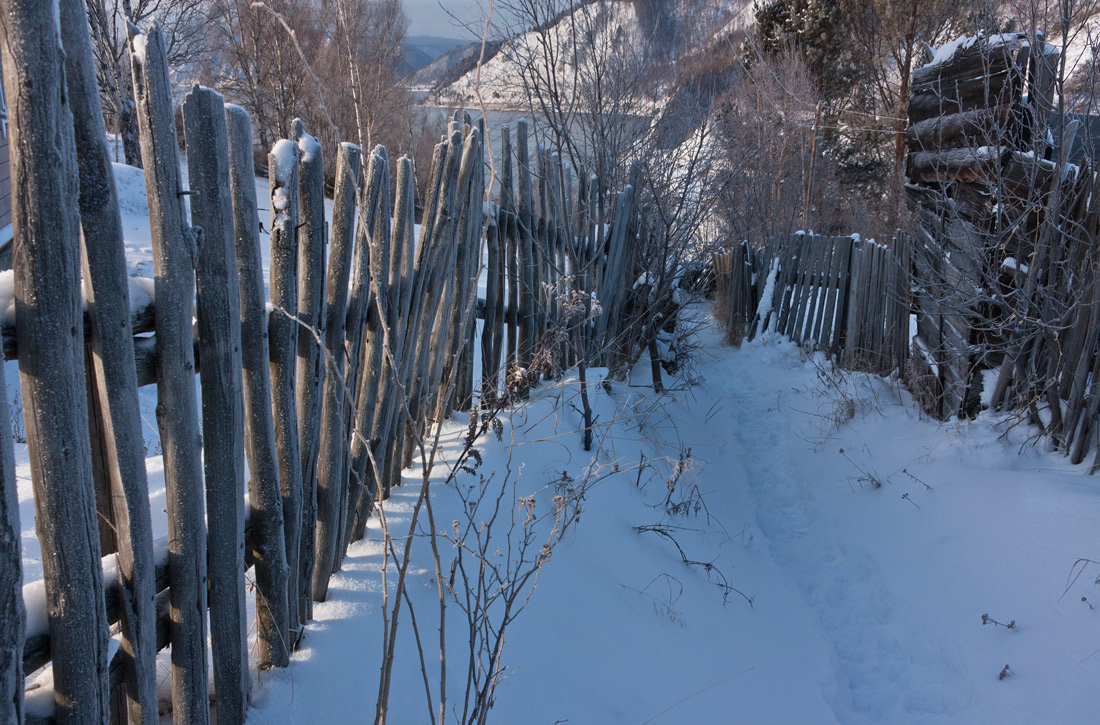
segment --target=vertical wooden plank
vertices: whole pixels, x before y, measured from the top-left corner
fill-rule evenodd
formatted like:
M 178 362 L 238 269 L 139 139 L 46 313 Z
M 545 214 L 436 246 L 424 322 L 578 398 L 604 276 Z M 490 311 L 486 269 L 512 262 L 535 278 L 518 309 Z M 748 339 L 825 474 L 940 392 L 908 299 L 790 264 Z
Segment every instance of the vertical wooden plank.
M 381 439 L 384 445 L 380 463 L 383 468 L 380 496 L 387 498 L 392 485 L 399 482 L 400 470 L 400 446 L 405 419 L 406 392 L 409 388 L 407 373 L 410 355 L 407 345 L 413 339 L 412 324 L 416 250 L 414 231 L 414 190 L 412 160 L 406 156 L 399 161 L 397 177 L 392 250 L 396 256 L 391 268 L 400 275 L 400 294 L 391 329 L 394 330 L 392 348 L 393 358 L 390 362 L 398 366 L 392 371 L 393 383 L 386 405 L 385 427 Z M 357 525 L 356 530 L 361 538 L 365 528 L 365 517 Z
M 84 401 L 79 279 L 79 237 L 73 120 L 66 101 L 59 34 L 50 4 L 7 0 L 0 5 L 4 20 L 0 25 L 5 92 L 10 111 L 14 290 L 20 374 L 36 508 L 36 527 L 44 555 L 43 562 L 54 663 L 56 713 L 60 722 L 105 720 L 107 716 L 106 628 L 88 434 Z M 0 575 L 5 584 L 4 610 L 15 616 L 1 627 L 12 649 L 3 653 L 5 701 L 0 710 L 22 718 L 22 647 L 24 622 L 18 576 L 21 565 L 19 546 L 21 532 L 17 528 L 5 554 L 15 559 L 15 567 Z M 4 525 L 18 523 L 9 441 L 4 433 Z
M 421 221 L 421 229 L 413 264 L 412 284 L 410 288 L 409 313 L 402 353 L 402 358 L 405 401 L 405 415 L 398 425 L 394 467 L 398 471 L 410 462 L 418 417 L 418 390 L 420 383 L 422 365 L 426 358 L 423 347 L 424 328 L 431 323 L 424 322 L 427 317 L 426 289 L 429 285 L 432 269 L 430 261 L 434 225 L 442 199 L 443 177 L 448 173 L 447 168 L 453 154 L 449 141 L 444 140 L 434 148 L 428 187 L 428 196 Z
M 514 198 L 513 155 L 510 128 L 507 124 L 501 128 L 502 142 L 502 172 L 500 184 L 500 201 L 502 212 L 502 221 L 501 232 L 504 244 L 507 285 L 507 299 L 505 371 L 516 358 L 517 338 L 519 276 L 518 272 L 516 208 Z
M 229 151 L 222 96 L 209 89 L 196 86 L 188 93 L 182 106 L 191 192 L 192 223 L 204 230 L 196 270 L 197 292 L 197 318 L 206 495 L 208 589 L 211 646 L 218 723 L 243 723 L 250 693 L 246 633 L 247 626 L 244 585 L 244 438 L 240 320 L 240 307 L 229 177 Z M 285 606 L 285 596 L 276 596 L 273 603 Z
M 836 359 L 840 360 L 843 353 L 843 334 L 846 329 L 848 312 L 847 307 L 848 296 L 852 281 L 851 277 L 852 257 L 854 246 L 853 240 L 847 236 L 835 240 L 839 256 L 837 262 L 837 289 L 835 300 L 831 300 L 827 308 L 826 320 L 830 328 L 828 350 Z
M 462 342 L 466 335 L 466 319 L 471 311 L 468 299 L 459 299 L 458 279 L 448 272 L 459 264 L 463 236 L 470 228 L 451 229 L 453 223 L 449 218 L 441 229 L 441 259 L 442 279 L 435 304 L 437 311 L 428 349 L 430 357 L 428 390 L 435 391 L 435 397 L 425 399 L 425 411 L 435 422 L 447 418 L 450 395 L 456 382 L 455 365 Z M 480 134 L 475 128 L 461 145 L 461 161 L 454 169 L 450 185 L 454 190 L 444 196 L 447 203 L 453 210 L 447 217 L 462 219 L 462 207 L 468 207 L 475 183 L 474 178 L 480 159 Z M 455 307 L 462 311 L 456 321 L 450 313 Z M 480 218 L 480 210 L 467 216 Z M 452 140 L 458 149 L 457 139 L 452 136 Z
M 295 396 L 302 475 L 302 534 L 299 540 L 299 551 L 289 553 L 293 571 L 303 572 L 301 548 L 310 548 L 311 540 L 308 522 L 316 519 L 310 515 L 316 498 L 319 434 L 322 400 L 322 386 L 325 370 L 321 354 L 321 346 L 325 333 L 325 275 L 326 231 L 324 203 L 324 169 L 322 149 L 317 139 L 305 132 L 300 119 L 294 122 L 294 136 L 299 148 L 298 199 L 298 316 L 297 357 L 295 377 Z M 297 630 L 298 608 L 291 608 L 290 627 Z
M 13 445 L 10 431 L 5 427 L 0 433 L 0 722 L 21 723 L 23 719 L 23 706 L 24 680 L 22 664 L 24 647 L 26 615 L 22 593 L 22 554 L 17 483 L 15 473 Z M 0 387 L 0 403 L 6 410 L 8 403 L 5 382 Z
M 246 445 L 245 449 L 249 467 L 248 490 L 252 533 L 250 543 L 257 562 L 257 580 L 256 603 L 261 630 L 257 634 L 264 643 L 257 662 L 274 665 L 277 659 L 267 654 L 280 644 L 269 640 L 282 630 L 276 606 L 273 613 L 266 613 L 270 605 L 264 600 L 283 596 L 280 586 L 284 588 L 288 611 L 295 606 L 295 591 L 291 589 L 292 573 L 287 562 L 286 529 L 283 513 L 283 494 L 280 476 L 280 460 L 276 450 L 277 433 L 274 418 L 270 362 L 269 329 L 258 228 L 257 203 L 253 169 L 253 139 L 250 117 L 241 107 L 229 106 L 225 108 L 230 162 L 230 195 L 233 201 L 237 272 L 240 295 L 241 340 Z
M 266 301 L 256 207 L 256 191 L 252 169 L 252 122 L 243 108 L 231 106 L 226 108 L 226 119 L 229 129 L 230 193 L 233 203 L 233 228 L 237 249 L 237 272 L 240 291 L 241 341 L 241 364 L 243 373 L 245 449 L 249 463 L 249 501 L 252 525 L 251 545 L 256 559 L 256 607 L 262 628 L 257 635 L 270 639 L 279 631 L 277 614 L 266 613 L 269 602 L 282 595 L 280 587 L 285 587 L 288 608 L 295 605 L 295 592 L 289 589 L 290 574 L 287 563 L 285 522 L 283 516 L 283 493 L 279 475 L 279 461 L 275 449 L 276 439 L 268 340 Z M 262 651 L 272 650 L 283 642 L 267 642 Z M 258 658 L 266 667 L 267 659 Z
M 347 362 L 344 384 L 348 395 L 355 396 L 362 373 L 361 362 L 371 284 L 371 241 L 377 221 L 385 159 L 376 153 L 372 153 L 364 186 L 360 195 L 360 213 L 352 265 L 352 283 L 345 326 L 344 354 Z M 346 507 L 348 482 L 346 473 L 342 473 L 338 478 L 324 481 L 318 480 L 314 540 L 314 560 L 311 575 L 314 601 L 321 602 L 327 600 L 328 584 L 336 562 L 338 545 L 341 538 L 341 509 Z M 355 410 L 344 408 L 344 440 L 348 440 L 355 421 Z
M 412 398 L 417 427 L 417 436 L 424 435 L 429 417 L 434 414 L 441 391 L 438 384 L 443 363 L 443 341 L 449 332 L 445 322 L 449 308 L 445 303 L 445 297 L 452 292 L 455 251 L 455 227 L 459 214 L 458 208 L 459 162 L 463 147 L 461 132 L 454 131 L 447 142 L 448 153 L 441 180 L 439 209 L 433 223 L 428 255 L 423 269 L 427 271 L 423 288 L 423 312 L 417 350 L 417 375 L 414 379 Z
M 177 723 L 206 723 L 209 715 L 206 648 L 206 548 L 197 400 L 195 391 L 192 317 L 195 286 L 194 265 L 198 240 L 184 221 L 179 173 L 179 164 L 165 41 L 155 22 L 145 34 L 135 33 L 131 39 L 131 57 L 151 224 L 155 273 L 158 422 L 163 450 L 169 530 L 169 555 L 172 561 L 170 584 L 171 654 L 173 720 Z
M 500 321 L 498 317 L 498 304 L 504 292 L 499 288 L 498 267 L 502 263 L 500 225 L 502 217 L 501 211 L 498 207 L 490 212 L 490 221 L 486 231 L 487 261 L 486 287 L 484 313 L 484 324 L 481 339 L 481 363 L 482 367 L 481 398 L 484 403 L 489 403 L 495 398 L 498 382 L 499 351 L 495 347 Z
M 369 465 L 376 437 L 375 424 L 380 421 L 378 408 L 385 382 L 384 352 L 388 335 L 386 328 L 388 311 L 395 303 L 390 282 L 392 207 L 390 199 L 390 177 L 388 159 L 384 147 L 378 146 L 375 155 L 382 160 L 376 211 L 370 250 L 370 304 L 368 309 L 354 413 L 354 428 L 351 440 L 351 461 L 338 528 L 339 535 L 333 567 L 335 571 L 342 561 L 354 524 L 356 510 L 362 506 L 364 518 L 370 513 L 377 489 L 377 472 Z
M 414 227 L 411 210 L 411 163 L 407 156 L 398 161 L 395 201 L 393 215 L 385 225 L 391 232 L 384 272 L 380 270 L 379 277 L 387 280 L 381 307 L 385 315 L 384 325 L 383 354 L 379 356 L 380 376 L 378 396 L 370 426 L 371 437 L 366 466 L 371 477 L 370 486 L 360 486 L 357 500 L 348 502 L 354 506 L 345 535 L 344 549 L 350 541 L 362 538 L 376 499 L 388 499 L 390 483 L 388 476 L 394 436 L 394 424 L 400 402 L 399 389 L 401 344 L 405 331 L 413 250 L 411 242 Z
M 792 293 L 791 312 L 788 320 L 787 333 L 792 340 L 802 343 L 806 306 L 809 299 L 813 277 L 816 271 L 817 260 L 819 255 L 820 244 L 814 233 L 803 234 L 803 244 L 799 262 L 799 270 Z
M 826 344 L 825 320 L 827 319 L 826 308 L 833 290 L 836 273 L 836 264 L 837 258 L 835 240 L 830 237 L 822 238 L 822 252 L 825 258 L 821 270 L 821 274 L 818 280 L 819 284 L 817 298 L 817 304 L 811 324 L 809 335 L 818 347 L 824 348 Z
M 280 621 L 273 618 L 263 625 L 271 627 L 272 635 L 264 638 L 272 643 L 280 632 L 284 641 L 289 641 L 289 610 L 298 611 L 297 598 L 300 590 L 302 535 L 303 488 L 295 385 L 296 381 L 297 339 L 300 332 L 294 318 L 298 313 L 298 255 L 297 251 L 299 147 L 293 140 L 281 139 L 274 144 L 268 156 L 270 210 L 270 301 L 273 309 L 268 318 L 270 371 L 273 416 L 281 491 L 285 554 L 288 566 L 287 607 L 288 619 Z M 272 648 L 259 653 L 260 666 L 285 666 L 282 651 Z
M 98 404 L 94 421 L 101 429 L 113 521 L 117 535 L 119 584 L 125 595 L 120 598 L 120 637 L 128 718 L 135 723 L 157 710 L 155 672 L 156 644 L 152 534 L 138 397 L 125 254 L 121 222 L 110 159 L 108 155 L 85 4 L 76 0 L 62 0 L 59 6 L 68 96 L 74 111 L 73 117 L 80 181 L 79 201 L 84 245 L 83 263 L 87 306 L 93 320 L 88 344 L 92 357 L 88 389 Z M 0 705 L 0 720 L 9 720 Z M 6 609 L 0 606 L 0 619 L 6 618 Z
M 537 332 L 535 328 L 535 245 L 534 241 L 535 225 L 531 167 L 529 158 L 528 125 L 524 118 L 517 122 L 517 159 L 519 194 L 519 214 L 518 218 L 519 236 L 518 257 L 519 261 L 518 306 L 519 311 L 517 356 L 518 366 L 525 369 L 530 366 L 537 342 Z
M 349 443 L 345 434 L 344 415 L 345 398 L 343 385 L 345 365 L 344 352 L 346 313 L 355 236 L 356 196 L 362 161 L 362 150 L 347 143 L 340 145 L 338 152 L 333 212 L 332 238 L 326 285 L 325 364 L 328 368 L 324 378 L 317 484 L 318 489 L 332 490 L 340 488 L 346 475 L 345 450 Z

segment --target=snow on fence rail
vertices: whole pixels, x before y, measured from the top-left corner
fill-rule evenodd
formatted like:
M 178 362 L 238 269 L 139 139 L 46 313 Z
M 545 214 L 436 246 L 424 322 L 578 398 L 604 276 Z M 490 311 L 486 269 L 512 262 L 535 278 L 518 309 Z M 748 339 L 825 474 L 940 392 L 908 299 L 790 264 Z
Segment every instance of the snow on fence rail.
M 639 278 L 636 240 L 648 232 L 630 186 L 617 195 L 610 220 L 599 218 L 595 181 L 541 148 L 531 160 L 526 122 L 502 130 L 503 162 L 499 203 L 487 203 L 485 127 L 458 113 L 435 150 L 418 238 L 411 162 L 343 143 L 339 148 L 331 234 L 324 223 L 321 148 L 300 124 L 270 154 L 271 299 L 265 299 L 248 114 L 198 86 L 182 102 L 190 189 L 182 189 L 164 39 L 156 26 L 134 35 L 132 61 L 147 186 L 156 277 L 154 294 L 128 289 L 118 211 L 95 88 L 86 20 L 79 2 L 61 1 L 67 76 L 59 72 L 62 54 L 30 57 L 20 43 L 6 43 L 5 82 L 25 89 L 12 102 L 15 326 L 3 328 L 5 356 L 19 358 L 45 579 L 21 590 L 19 533 L 9 433 L 0 447 L 0 550 L 5 562 L 0 614 L 0 721 L 149 720 L 157 718 L 156 652 L 170 644 L 173 721 L 206 722 L 210 714 L 209 655 L 219 723 L 243 722 L 250 692 L 244 571 L 255 567 L 257 667 L 284 667 L 352 540 L 361 537 L 375 500 L 386 497 L 421 440 L 454 409 L 503 404 L 579 358 L 623 371 L 641 351 L 634 338 L 675 315 Z M 157 385 L 157 420 L 164 452 L 168 537 L 153 543 L 136 390 Z M 51 8 L 23 2 L 13 11 L 8 36 L 53 37 Z M 52 662 L 53 692 L 24 711 L 24 678 Z M 487 255 L 484 299 L 479 296 L 483 244 Z M 87 309 L 79 304 L 82 252 Z M 474 318 L 484 319 L 479 346 Z M 483 375 L 474 381 L 476 353 Z

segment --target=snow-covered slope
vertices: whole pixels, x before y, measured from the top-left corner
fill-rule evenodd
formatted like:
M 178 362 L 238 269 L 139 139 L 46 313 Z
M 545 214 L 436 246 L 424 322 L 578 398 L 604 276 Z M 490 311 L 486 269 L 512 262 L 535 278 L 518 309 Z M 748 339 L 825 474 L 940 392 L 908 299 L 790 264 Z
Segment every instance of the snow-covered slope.
M 468 67 L 452 62 L 451 69 L 460 68 L 465 72 L 455 80 L 437 86 L 441 100 L 450 103 L 470 103 L 479 98 L 487 104 L 520 108 L 525 102 L 522 69 L 533 57 L 541 60 L 547 46 L 553 48 L 553 65 L 557 83 L 566 90 L 581 77 L 594 75 L 596 63 L 607 63 L 609 59 L 640 53 L 642 62 L 653 64 L 677 58 L 682 53 L 708 43 L 718 34 L 731 32 L 752 22 L 752 0 L 746 0 L 668 0 L 601 0 L 580 4 L 574 12 L 563 16 L 546 29 L 523 32 L 501 42 L 500 49 L 478 68 L 475 64 Z M 427 74 L 418 76 L 416 82 L 420 85 L 446 78 L 439 68 L 426 67 Z

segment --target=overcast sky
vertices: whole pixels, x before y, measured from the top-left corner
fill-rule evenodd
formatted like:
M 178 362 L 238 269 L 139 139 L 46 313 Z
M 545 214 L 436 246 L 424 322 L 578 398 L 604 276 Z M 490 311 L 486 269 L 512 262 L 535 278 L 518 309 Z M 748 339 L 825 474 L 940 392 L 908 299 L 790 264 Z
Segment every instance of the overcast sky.
M 404 10 L 410 21 L 408 35 L 430 35 L 455 38 L 464 38 L 471 37 L 471 33 L 462 28 L 459 23 L 476 24 L 483 22 L 484 14 L 479 0 L 403 0 Z

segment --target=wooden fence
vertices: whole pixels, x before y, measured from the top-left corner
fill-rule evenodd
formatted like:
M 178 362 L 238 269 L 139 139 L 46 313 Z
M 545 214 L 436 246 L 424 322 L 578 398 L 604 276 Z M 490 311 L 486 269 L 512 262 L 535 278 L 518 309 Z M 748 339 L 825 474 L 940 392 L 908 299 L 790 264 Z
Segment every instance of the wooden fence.
M 1094 250 L 1100 235 L 1100 182 L 1095 158 L 1070 156 L 1072 150 L 1092 143 L 1074 144 L 1082 122 L 1053 111 L 1059 50 L 1038 38 L 1009 33 L 955 43 L 953 52 L 913 72 L 909 113 L 906 197 L 915 223 L 886 250 L 859 253 L 852 244 L 852 263 L 823 245 L 796 238 L 775 249 L 757 250 L 741 245 L 715 259 L 721 310 L 733 341 L 767 327 L 831 351 L 843 365 L 886 372 L 904 365 L 910 387 L 927 411 L 943 419 L 976 414 L 983 404 L 1022 416 L 1076 463 L 1095 450 L 1093 472 L 1100 467 L 1100 280 Z M 871 304 L 844 302 L 837 289 L 871 297 Z M 765 294 L 768 269 L 775 269 L 774 295 Z M 917 317 L 911 349 L 907 317 Z
M 154 251 L 155 303 L 131 310 L 118 212 L 81 2 L 61 0 L 65 77 L 60 52 L 31 55 L 20 43 L 6 43 L 5 82 L 34 92 L 10 95 L 15 183 L 15 327 L 4 331 L 5 356 L 19 360 L 45 578 L 19 592 L 19 537 L 10 436 L 1 432 L 0 552 L 5 558 L 0 630 L 1 720 L 42 720 L 44 713 L 23 713 L 24 678 L 52 662 L 52 712 L 45 719 L 148 722 L 157 718 L 156 651 L 171 645 L 172 717 L 178 724 L 207 721 L 213 679 L 218 723 L 243 722 L 250 692 L 245 591 L 246 567 L 255 567 L 256 666 L 285 667 L 351 541 L 362 536 L 375 501 L 388 495 L 421 440 L 454 409 L 507 404 L 530 386 L 578 360 L 624 368 L 639 352 L 631 337 L 647 328 L 656 303 L 639 277 L 638 240 L 647 230 L 629 186 L 601 219 L 597 180 L 540 148 L 532 160 L 526 122 L 503 130 L 499 202 L 487 203 L 485 128 L 458 113 L 435 151 L 417 236 L 411 160 L 343 144 L 339 147 L 331 228 L 324 219 L 321 147 L 299 124 L 270 151 L 270 290 L 265 296 L 248 114 L 206 88 L 193 88 L 182 104 L 190 189 L 182 188 L 164 40 L 156 26 L 134 37 L 132 58 Z M 154 544 L 138 411 L 138 388 L 157 385 L 157 421 L 163 448 L 168 537 Z M 6 29 L 10 37 L 54 38 L 52 11 L 23 3 Z M 87 313 L 78 300 L 83 259 Z M 485 296 L 477 293 L 485 248 Z M 31 615 L 24 628 L 23 598 Z
M 735 343 L 766 330 L 777 331 L 806 346 L 824 350 L 846 367 L 884 373 L 900 368 L 907 358 L 909 305 L 908 253 L 904 238 L 899 237 L 888 247 L 856 237 L 828 237 L 799 233 L 775 241 L 764 251 L 743 242 L 713 259 L 718 293 L 717 308 L 725 323 L 729 341 Z

